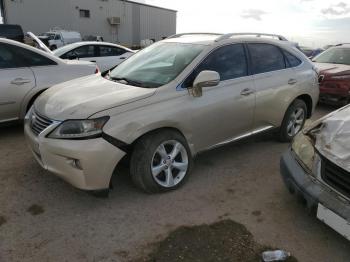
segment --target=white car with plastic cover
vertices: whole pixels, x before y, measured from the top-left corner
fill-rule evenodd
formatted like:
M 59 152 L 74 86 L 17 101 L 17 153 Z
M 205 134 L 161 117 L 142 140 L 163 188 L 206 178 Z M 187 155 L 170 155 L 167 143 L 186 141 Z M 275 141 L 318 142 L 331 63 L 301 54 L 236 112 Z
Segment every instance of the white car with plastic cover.
M 350 240 L 350 135 L 350 106 L 346 106 L 318 120 L 312 124 L 294 138 L 291 148 L 285 153 L 281 159 L 281 173 L 287 186 L 291 192 L 303 197 L 309 208 L 317 212 L 316 214 L 319 219 Z
M 83 61 L 65 61 L 51 54 L 51 51 L 39 40 L 33 34 L 29 33 L 29 35 L 33 35 L 36 45 L 43 50 L 8 39 L 0 38 L 0 123 L 19 120 L 23 119 L 26 113 L 38 96 L 47 89 L 56 84 L 84 76 L 90 75 L 95 73 L 99 70 L 96 65 L 92 63 Z

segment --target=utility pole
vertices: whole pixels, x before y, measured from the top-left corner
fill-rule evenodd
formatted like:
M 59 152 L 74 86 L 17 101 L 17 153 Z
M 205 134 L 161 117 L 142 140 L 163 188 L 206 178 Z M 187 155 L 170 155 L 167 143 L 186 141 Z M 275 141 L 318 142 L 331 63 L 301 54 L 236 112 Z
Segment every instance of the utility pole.
M 6 0 L 0 0 L 0 13 L 3 19 L 3 23 L 5 24 L 6 22 L 5 7 L 4 1 Z

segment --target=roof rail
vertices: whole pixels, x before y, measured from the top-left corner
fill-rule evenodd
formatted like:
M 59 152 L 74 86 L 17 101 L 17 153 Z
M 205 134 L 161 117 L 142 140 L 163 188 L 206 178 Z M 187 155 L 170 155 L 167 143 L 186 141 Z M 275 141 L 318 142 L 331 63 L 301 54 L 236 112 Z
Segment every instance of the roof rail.
M 350 43 L 338 43 L 340 44 L 336 44 L 335 46 L 349 45 Z
M 234 36 L 254 36 L 258 37 L 265 36 L 274 37 L 281 41 L 289 41 L 286 38 L 280 35 L 273 34 L 259 33 L 231 33 L 223 35 L 215 40 L 217 42 L 219 42 L 230 38 Z
M 217 33 L 208 33 L 202 32 L 204 33 L 200 33 L 196 32 L 198 33 L 182 33 L 173 35 L 166 38 L 167 39 L 178 38 L 184 36 L 199 35 L 208 35 L 219 36 L 223 36 L 223 34 Z

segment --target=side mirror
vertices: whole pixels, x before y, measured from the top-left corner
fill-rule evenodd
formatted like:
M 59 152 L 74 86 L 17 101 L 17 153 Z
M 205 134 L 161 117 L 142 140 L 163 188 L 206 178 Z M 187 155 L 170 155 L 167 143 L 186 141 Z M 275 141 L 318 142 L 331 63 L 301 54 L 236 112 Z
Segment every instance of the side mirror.
M 189 89 L 190 93 L 195 97 L 201 97 L 202 95 L 202 88 L 206 87 L 210 87 L 217 86 L 220 82 L 220 76 L 218 72 L 214 71 L 201 71 L 195 79 L 193 83 L 193 87 Z

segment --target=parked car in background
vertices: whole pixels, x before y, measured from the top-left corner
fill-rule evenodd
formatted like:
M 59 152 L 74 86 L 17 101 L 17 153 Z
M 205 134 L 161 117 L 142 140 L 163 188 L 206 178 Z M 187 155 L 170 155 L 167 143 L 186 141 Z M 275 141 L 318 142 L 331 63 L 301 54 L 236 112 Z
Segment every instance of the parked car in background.
M 285 153 L 281 159 L 281 171 L 285 184 L 291 192 L 304 199 L 308 207 L 312 210 L 317 211 L 317 217 L 349 240 L 350 240 L 350 139 L 349 135 L 350 129 L 350 106 L 346 106 L 315 122 L 294 138 L 291 148 Z
M 62 30 L 53 30 L 48 32 L 47 32 L 40 35 L 39 37 L 43 42 L 48 44 L 48 46 L 51 50 L 55 50 L 60 47 L 73 43 L 82 41 L 82 38 L 79 32 Z
M 61 177 L 76 187 L 86 190 L 101 190 L 108 192 L 113 172 L 117 164 L 126 156 L 130 156 L 130 170 L 132 178 L 136 185 L 147 192 L 161 192 L 178 188 L 187 179 L 193 164 L 193 156 L 202 151 L 244 138 L 261 132 L 278 128 L 280 141 L 290 141 L 302 128 L 306 119 L 311 116 L 318 100 L 319 92 L 316 72 L 311 62 L 298 50 L 286 41 L 259 38 L 233 37 L 238 34 L 218 35 L 212 34 L 181 34 L 159 42 L 138 52 L 117 67 L 104 78 L 99 75 L 90 76 L 55 86 L 40 96 L 27 116 L 25 126 L 25 135 L 36 160 L 45 168 Z M 45 124 L 37 128 L 38 121 Z
M 102 42 L 80 42 L 72 44 L 60 48 L 54 51 L 53 54 L 63 59 L 75 60 L 75 59 L 93 62 L 97 64 L 101 72 L 104 73 L 118 65 L 126 59 L 135 53 L 135 51 L 122 46 L 110 43 Z
M 2 24 L 0 24 L 0 37 L 1 37 L 13 40 L 24 43 L 24 34 L 22 29 L 20 25 Z
M 104 40 L 102 36 L 98 36 L 88 35 L 89 36 L 84 36 L 82 40 L 85 41 L 91 41 L 100 42 L 104 42 Z
M 23 119 L 26 112 L 41 93 L 53 85 L 73 79 L 95 73 L 97 68 L 95 64 L 87 62 L 69 61 L 65 61 L 39 49 L 8 39 L 0 38 L 0 123 L 5 122 Z
M 350 44 L 341 44 L 334 47 L 328 49 L 313 59 L 314 64 L 315 64 L 319 71 L 320 95 L 320 101 L 322 102 L 334 104 L 339 105 L 345 105 L 349 103 L 350 93 Z
M 300 46 L 300 49 L 307 57 L 311 59 L 313 58 L 324 51 L 324 49 L 318 48 L 312 48 L 308 47 Z

